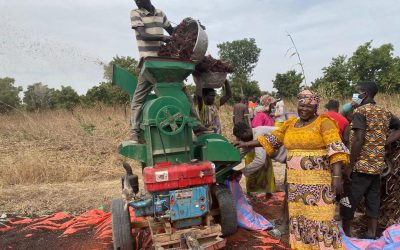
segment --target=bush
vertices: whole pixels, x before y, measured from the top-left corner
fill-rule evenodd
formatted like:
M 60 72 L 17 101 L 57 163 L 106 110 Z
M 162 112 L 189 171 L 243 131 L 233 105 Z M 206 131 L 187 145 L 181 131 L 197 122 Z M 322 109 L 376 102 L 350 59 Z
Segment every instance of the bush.
M 21 103 L 21 101 L 19 97 L 19 93 L 22 91 L 22 87 L 14 87 L 15 81 L 13 78 L 9 78 L 7 77 L 5 78 L 0 78 L 0 113 L 6 113 L 10 111 L 15 108 L 19 107 Z

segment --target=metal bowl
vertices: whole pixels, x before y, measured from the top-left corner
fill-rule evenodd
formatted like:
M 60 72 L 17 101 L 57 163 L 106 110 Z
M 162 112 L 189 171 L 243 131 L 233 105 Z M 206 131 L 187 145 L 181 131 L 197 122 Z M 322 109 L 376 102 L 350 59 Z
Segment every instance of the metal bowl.
M 200 24 L 198 20 L 191 19 L 190 22 L 190 28 L 193 29 L 197 29 L 197 39 L 193 50 L 193 54 L 191 58 L 196 64 L 200 62 L 204 57 L 207 51 L 208 47 L 208 37 L 206 33 L 203 29 Z
M 224 72 L 205 72 L 197 74 L 193 74 L 193 79 L 195 83 L 196 87 L 196 93 L 201 96 L 201 90 L 204 88 L 219 88 L 223 87 L 228 73 Z

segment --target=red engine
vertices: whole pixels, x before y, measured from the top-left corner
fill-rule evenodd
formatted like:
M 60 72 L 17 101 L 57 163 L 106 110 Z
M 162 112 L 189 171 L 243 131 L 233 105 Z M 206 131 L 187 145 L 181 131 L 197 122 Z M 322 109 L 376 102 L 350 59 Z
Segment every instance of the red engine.
M 216 182 L 215 175 L 215 167 L 213 163 L 209 162 L 204 162 L 186 163 L 174 165 L 168 162 L 157 164 L 153 167 L 146 167 L 143 174 L 144 176 L 144 183 L 145 187 L 148 192 L 156 192 L 161 191 L 174 190 L 193 186 L 202 185 L 212 184 Z

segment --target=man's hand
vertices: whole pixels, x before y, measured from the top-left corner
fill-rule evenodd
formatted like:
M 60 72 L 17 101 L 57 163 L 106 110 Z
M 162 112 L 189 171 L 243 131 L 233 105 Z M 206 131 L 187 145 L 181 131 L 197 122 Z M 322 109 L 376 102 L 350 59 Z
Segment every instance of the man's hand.
M 237 141 L 233 143 L 236 148 L 253 148 L 262 146 L 258 140 L 254 140 L 254 141 L 245 142 L 241 141 Z
M 237 148 L 243 148 L 247 147 L 247 143 L 242 141 L 236 141 L 232 144 Z
M 165 36 L 164 34 L 162 41 L 165 43 L 169 43 L 171 41 L 171 37 L 169 36 Z
M 342 179 L 340 175 L 336 176 L 332 176 L 332 188 L 336 193 L 337 194 L 341 194 L 343 191 Z

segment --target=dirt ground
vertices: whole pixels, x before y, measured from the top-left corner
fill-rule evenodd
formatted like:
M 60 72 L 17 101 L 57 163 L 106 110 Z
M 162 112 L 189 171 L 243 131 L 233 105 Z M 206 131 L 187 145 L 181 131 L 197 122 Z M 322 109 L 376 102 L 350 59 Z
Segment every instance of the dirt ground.
M 0 249 L 61 249 L 80 249 L 84 250 L 89 249 L 112 249 L 112 243 L 109 239 L 103 240 L 99 240 L 94 237 L 95 233 L 95 228 L 91 227 L 68 236 L 64 237 L 61 235 L 63 230 L 56 231 L 42 230 L 31 230 L 24 226 L 20 225 L 5 233 L 0 233 Z M 224 249 L 287 249 L 288 241 L 287 235 L 283 236 L 280 240 L 273 239 L 267 232 L 254 232 L 239 228 L 235 234 L 227 238 L 227 245 Z M 282 211 L 282 194 L 278 194 L 266 201 L 264 197 L 253 198 L 249 200 L 255 210 L 270 220 L 280 218 Z
M 35 230 L 31 230 L 22 225 L 17 225 L 13 230 L 3 233 L 0 232 L 0 249 L 94 249 L 112 249 L 112 244 L 109 239 L 103 240 L 99 240 L 95 239 L 95 228 L 91 227 L 79 232 L 66 237 L 61 236 L 63 231 Z M 287 235 L 283 236 L 280 240 L 276 240 L 269 236 L 267 232 L 255 232 L 242 229 L 238 229 L 237 233 L 227 238 L 227 245 L 225 249 L 287 249 L 288 243 Z M 263 195 L 248 199 L 255 211 L 261 214 L 269 220 L 280 219 L 282 212 L 282 193 L 278 193 L 268 200 Z M 118 188 L 118 182 L 110 181 L 103 188 L 109 192 L 103 193 L 100 190 L 99 195 L 103 195 L 105 203 L 109 202 L 106 197 L 111 196 Z M 284 169 L 284 165 L 277 165 L 274 169 L 276 174 L 278 187 L 282 186 Z M 102 183 L 97 183 L 100 185 L 94 185 L 94 183 L 89 183 L 85 188 L 99 188 Z M 61 190 L 61 194 L 56 195 L 57 197 L 67 195 L 69 189 Z M 32 197 L 40 200 L 40 187 L 36 187 L 35 193 L 38 193 L 37 197 Z M 29 204 L 23 202 L 19 205 L 28 209 Z M 54 190 L 60 190 L 58 186 L 53 186 Z M 86 197 L 88 203 L 90 204 L 90 197 Z M 82 207 L 80 210 L 85 211 L 87 208 Z M 62 201 L 60 200 L 60 206 L 62 206 Z M 69 191 L 74 193 L 74 189 Z M 110 187 L 115 186 L 115 189 Z
M 61 250 L 66 249 L 82 250 L 93 249 L 112 249 L 112 244 L 105 244 L 93 238 L 94 233 L 94 229 L 90 229 L 83 231 L 77 233 L 67 237 L 60 237 L 63 232 L 58 232 L 43 230 L 36 230 L 34 231 L 26 230 L 21 226 L 8 233 L 2 234 L 0 232 L 0 249 L 15 249 L 19 250 L 28 249 L 35 249 L 52 250 L 57 249 Z

